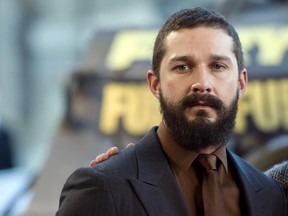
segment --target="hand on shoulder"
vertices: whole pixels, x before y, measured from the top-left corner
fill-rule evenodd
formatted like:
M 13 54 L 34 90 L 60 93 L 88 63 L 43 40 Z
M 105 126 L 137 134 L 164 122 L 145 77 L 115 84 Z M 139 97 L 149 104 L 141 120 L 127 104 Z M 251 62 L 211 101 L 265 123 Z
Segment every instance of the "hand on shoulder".
M 109 159 L 109 157 L 118 153 L 118 148 L 116 147 L 112 147 L 110 148 L 104 153 L 99 154 L 95 159 L 90 161 L 89 165 L 90 167 L 95 166 L 95 165 L 100 163 L 108 159 Z M 127 148 L 136 144 L 133 143 L 130 143 L 125 147 Z

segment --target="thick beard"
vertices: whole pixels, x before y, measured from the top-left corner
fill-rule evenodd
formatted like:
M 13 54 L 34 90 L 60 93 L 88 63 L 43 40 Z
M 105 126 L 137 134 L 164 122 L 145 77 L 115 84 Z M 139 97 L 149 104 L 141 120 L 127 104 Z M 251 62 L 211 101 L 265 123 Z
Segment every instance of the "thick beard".
M 160 94 L 160 106 L 164 122 L 166 126 L 172 135 L 174 141 L 183 147 L 190 150 L 197 151 L 210 147 L 218 147 L 227 143 L 235 125 L 235 121 L 238 108 L 239 93 L 237 92 L 232 102 L 229 107 L 226 107 L 223 102 L 213 95 L 196 93 L 186 97 L 176 105 L 173 104 L 164 99 L 161 91 Z M 200 101 L 204 102 L 216 110 L 217 114 L 217 118 L 215 122 L 208 121 L 209 113 L 204 110 L 200 110 L 194 120 L 188 121 L 184 113 L 185 109 L 195 104 Z

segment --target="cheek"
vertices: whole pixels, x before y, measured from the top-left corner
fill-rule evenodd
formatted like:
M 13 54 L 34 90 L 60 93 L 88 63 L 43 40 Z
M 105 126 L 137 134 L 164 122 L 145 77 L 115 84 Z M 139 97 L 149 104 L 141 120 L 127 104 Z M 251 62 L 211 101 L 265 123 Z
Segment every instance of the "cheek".
M 225 85 L 225 87 L 221 89 L 221 92 L 219 92 L 219 96 L 222 101 L 223 101 L 225 105 L 230 105 L 233 99 L 234 99 L 237 92 L 239 88 L 238 87 L 238 83 L 236 86 L 235 83 L 230 85 Z
M 162 94 L 167 98 L 174 102 L 180 101 L 182 98 L 186 96 L 189 91 L 190 88 L 185 85 L 185 83 L 178 81 L 174 81 L 176 80 L 171 81 L 167 80 L 167 81 L 164 86 L 162 83 L 161 88 Z M 182 83 L 181 85 L 178 83 Z
M 232 98 L 239 86 L 239 79 L 237 74 L 236 73 L 232 73 L 234 74 L 231 74 L 224 79 L 218 79 L 217 86 L 216 88 L 218 89 L 219 93 L 223 95 L 228 98 Z

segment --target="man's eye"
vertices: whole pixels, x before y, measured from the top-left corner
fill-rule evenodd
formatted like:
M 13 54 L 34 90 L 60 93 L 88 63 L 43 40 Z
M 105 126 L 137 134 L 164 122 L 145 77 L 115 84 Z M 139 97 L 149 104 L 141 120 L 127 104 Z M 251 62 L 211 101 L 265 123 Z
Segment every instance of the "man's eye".
M 189 70 L 191 68 L 187 65 L 179 65 L 175 68 L 178 70 L 183 71 Z
M 225 69 L 225 66 L 221 64 L 217 63 L 216 63 L 212 65 L 212 68 L 217 70 L 221 70 Z

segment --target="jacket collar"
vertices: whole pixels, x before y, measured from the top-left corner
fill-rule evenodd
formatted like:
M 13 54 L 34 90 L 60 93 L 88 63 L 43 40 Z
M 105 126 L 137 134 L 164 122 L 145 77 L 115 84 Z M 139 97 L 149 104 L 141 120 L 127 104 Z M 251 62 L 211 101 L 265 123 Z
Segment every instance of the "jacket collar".
M 142 202 L 149 216 L 150 215 L 189 215 L 188 210 L 185 204 L 184 199 L 181 193 L 166 156 L 159 141 L 156 131 L 157 131 L 157 127 L 153 127 L 135 146 L 135 152 L 138 164 L 138 178 L 129 180 L 132 186 Z M 258 201 L 262 199 L 261 191 L 265 188 L 258 175 L 263 175 L 257 171 L 236 155 L 227 150 L 227 157 L 229 165 L 235 174 L 241 195 L 241 201 L 243 206 L 246 210 L 245 215 L 254 216 L 267 215 L 267 209 L 264 205 L 265 201 Z
M 241 198 L 240 202 L 242 206 L 247 211 L 243 214 L 250 216 L 263 215 L 267 215 L 267 211 L 266 213 L 264 203 L 267 203 L 263 200 L 263 196 L 260 192 L 264 189 L 264 186 L 260 179 L 256 174 L 257 171 L 249 165 L 242 159 L 229 151 L 227 151 L 228 161 L 230 167 L 232 166 L 235 173 L 235 178 L 241 194 Z
M 129 179 L 135 191 L 145 207 L 148 215 L 189 215 L 187 208 L 175 178 L 169 165 L 168 160 L 162 148 L 157 135 L 157 127 L 155 127 L 135 145 L 135 152 L 138 164 L 138 179 Z

